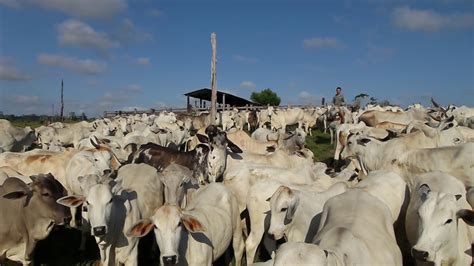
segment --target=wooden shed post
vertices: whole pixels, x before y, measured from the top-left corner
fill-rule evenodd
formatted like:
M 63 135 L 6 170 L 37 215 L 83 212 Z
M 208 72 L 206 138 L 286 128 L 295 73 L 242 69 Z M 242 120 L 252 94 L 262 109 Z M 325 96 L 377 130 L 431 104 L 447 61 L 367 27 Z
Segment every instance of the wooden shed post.
M 222 95 L 222 105 L 223 103 L 222 107 L 222 111 L 225 111 L 226 109 L 226 103 L 225 98 L 226 94 L 224 92 Z
M 187 108 L 187 112 L 190 113 L 191 111 L 190 98 L 191 97 L 187 96 L 187 106 L 186 104 Z
M 210 117 L 211 121 L 210 124 L 215 125 L 216 113 L 217 88 L 216 71 L 216 45 L 217 47 L 216 40 L 216 35 L 215 33 L 211 33 L 211 43 L 212 51 L 211 72 L 211 87 L 212 91 L 211 96 L 211 110 Z

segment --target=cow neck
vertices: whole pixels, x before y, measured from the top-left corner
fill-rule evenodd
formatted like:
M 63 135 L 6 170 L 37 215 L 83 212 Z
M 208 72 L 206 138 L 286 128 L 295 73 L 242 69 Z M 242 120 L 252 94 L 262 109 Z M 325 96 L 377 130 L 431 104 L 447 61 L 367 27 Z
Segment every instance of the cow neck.
M 22 210 L 24 224 L 26 233 L 28 231 L 28 235 L 27 250 L 29 245 L 33 245 L 34 246 L 37 241 L 45 239 L 49 234 L 52 230 L 54 226 L 50 226 L 51 222 L 55 220 L 47 217 L 40 217 L 34 215 L 40 210 L 35 210 L 31 204 L 32 198 L 27 206 L 23 207 L 23 212 Z M 22 207 L 25 201 L 21 201 Z

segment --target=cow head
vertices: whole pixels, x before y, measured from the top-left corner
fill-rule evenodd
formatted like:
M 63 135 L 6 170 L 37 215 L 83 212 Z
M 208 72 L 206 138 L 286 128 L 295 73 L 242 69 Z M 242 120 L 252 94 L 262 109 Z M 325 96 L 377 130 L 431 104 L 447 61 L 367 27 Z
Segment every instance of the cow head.
M 16 178 L 8 178 L 5 182 L 3 186 L 7 192 L 3 197 L 3 198 L 11 200 L 23 200 L 24 202 L 23 207 L 26 208 L 25 214 L 30 216 L 38 222 L 42 222 L 45 219 L 50 219 L 47 230 L 51 230 L 54 224 L 62 225 L 69 222 L 71 216 L 68 208 L 66 208 L 57 203 L 56 200 L 66 195 L 66 189 L 54 178 L 51 173 L 31 176 L 32 182 L 28 185 Z
M 128 236 L 141 237 L 147 235 L 150 231 L 154 229 L 156 241 L 160 249 L 160 261 L 165 265 L 174 265 L 179 263 L 182 258 L 180 258 L 179 247 L 181 241 L 186 241 L 185 236 L 185 232 L 202 236 L 207 244 L 212 245 L 209 239 L 205 234 L 206 230 L 202 223 L 195 217 L 182 211 L 180 208 L 174 205 L 166 204 L 157 209 L 154 215 L 148 219 L 144 219 L 131 226 L 127 233 Z
M 417 260 L 434 262 L 436 266 L 445 263 L 452 262 L 456 260 L 458 256 L 458 230 L 460 219 L 470 225 L 474 225 L 474 211 L 461 208 L 461 202 L 465 201 L 462 194 L 456 195 L 448 194 L 432 191 L 427 184 L 423 184 L 418 188 L 419 196 L 422 202 L 418 210 L 419 221 L 418 228 L 418 240 L 412 249 L 412 254 Z
M 83 203 L 83 217 L 87 218 L 91 226 L 91 234 L 99 239 L 103 237 L 108 233 L 113 222 L 120 222 L 121 217 L 125 217 L 126 211 L 130 209 L 127 200 L 132 197 L 134 192 L 129 192 L 122 189 L 120 184 L 115 181 L 108 175 L 101 176 L 95 175 L 88 175 L 77 177 L 85 196 L 77 196 L 73 195 L 64 197 L 58 201 L 61 204 L 68 207 L 77 207 Z
M 287 228 L 288 224 L 292 222 L 294 215 L 299 204 L 299 197 L 293 190 L 288 187 L 284 186 L 280 186 L 276 191 L 270 198 L 266 200 L 270 202 L 271 217 L 270 226 L 268 233 L 274 236 L 275 239 L 278 240 L 282 238 Z
M 209 181 L 214 182 L 224 173 L 226 167 L 227 157 L 227 148 L 229 148 L 232 152 L 237 153 L 242 153 L 242 150 L 238 146 L 228 139 L 226 133 L 220 130 L 216 126 L 212 125 L 206 128 L 205 132 L 207 135 L 207 137 L 203 135 L 197 134 L 198 139 L 202 142 L 209 143 L 210 151 L 207 157 L 207 165 Z
M 97 170 L 100 174 L 104 174 L 118 169 L 121 165 L 119 160 L 112 150 L 108 147 L 100 143 L 100 141 L 96 137 L 92 137 L 90 141 L 94 147 L 93 149 L 89 149 L 77 154 L 77 156 L 82 156 L 90 162 Z
M 159 173 L 160 178 L 164 186 L 164 194 L 165 202 L 171 204 L 175 204 L 180 206 L 184 198 L 185 194 L 186 187 L 191 180 L 192 172 L 188 168 L 172 163 L 160 172 Z

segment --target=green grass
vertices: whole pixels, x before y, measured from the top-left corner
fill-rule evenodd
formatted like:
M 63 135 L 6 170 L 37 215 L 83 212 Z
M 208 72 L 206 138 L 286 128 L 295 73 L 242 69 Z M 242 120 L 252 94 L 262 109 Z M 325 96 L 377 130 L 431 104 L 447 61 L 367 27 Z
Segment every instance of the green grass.
M 319 161 L 328 164 L 330 163 L 334 155 L 334 150 L 335 148 L 333 144 L 330 144 L 330 135 L 322 132 L 318 130 L 312 130 L 312 136 L 307 135 L 306 140 L 306 144 L 307 148 L 311 150 L 314 154 L 315 161 Z

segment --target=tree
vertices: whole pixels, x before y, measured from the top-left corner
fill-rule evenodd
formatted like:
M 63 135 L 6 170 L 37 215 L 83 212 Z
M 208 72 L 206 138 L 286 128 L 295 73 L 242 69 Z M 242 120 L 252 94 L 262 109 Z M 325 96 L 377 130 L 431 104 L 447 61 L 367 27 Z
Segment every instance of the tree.
M 281 98 L 274 92 L 269 88 L 265 89 L 260 92 L 252 92 L 250 99 L 255 102 L 263 105 L 267 105 L 268 104 L 273 106 L 277 106 L 281 103 Z

